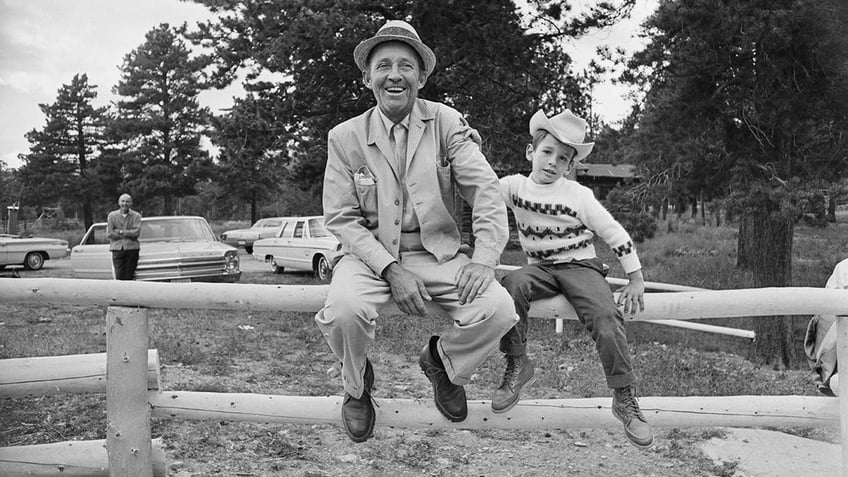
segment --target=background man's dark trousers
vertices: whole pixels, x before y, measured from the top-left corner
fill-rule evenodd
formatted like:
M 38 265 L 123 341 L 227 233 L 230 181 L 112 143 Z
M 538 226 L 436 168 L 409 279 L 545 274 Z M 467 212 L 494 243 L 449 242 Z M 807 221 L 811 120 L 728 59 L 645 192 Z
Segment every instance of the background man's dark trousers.
M 115 273 L 115 278 L 118 280 L 133 280 L 139 258 L 139 249 L 133 250 L 122 250 L 112 251 L 112 260 Z

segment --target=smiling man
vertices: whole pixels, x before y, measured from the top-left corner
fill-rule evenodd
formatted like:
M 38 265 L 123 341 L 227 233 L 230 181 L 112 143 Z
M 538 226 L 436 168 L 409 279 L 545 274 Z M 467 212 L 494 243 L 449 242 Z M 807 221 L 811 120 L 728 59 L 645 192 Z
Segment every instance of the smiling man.
M 501 335 L 518 321 L 510 296 L 496 280 L 494 270 L 508 237 L 506 211 L 496 175 L 479 148 L 480 137 L 453 108 L 416 97 L 435 68 L 436 59 L 432 50 L 421 42 L 414 28 L 404 21 L 389 21 L 372 37 L 361 42 L 354 51 L 355 62 L 362 71 L 364 85 L 372 91 L 378 106 L 331 129 L 328 138 L 328 157 L 322 194 L 326 226 L 340 240 L 345 253 L 335 267 L 325 306 L 314 318 L 342 366 L 342 378 L 345 392 L 341 417 L 348 436 L 356 443 L 370 438 L 376 418 L 371 393 L 376 373 L 367 353 L 374 338 L 379 308 L 393 300 L 403 313 L 426 315 L 425 301 L 439 305 L 452 319 L 442 336 L 432 336 L 419 354 L 419 366 L 433 385 L 435 405 L 447 419 L 458 423 L 466 418 L 468 410 L 463 386 L 496 345 Z M 461 237 L 453 206 L 455 188 L 471 207 L 475 249 L 470 257 L 460 251 Z

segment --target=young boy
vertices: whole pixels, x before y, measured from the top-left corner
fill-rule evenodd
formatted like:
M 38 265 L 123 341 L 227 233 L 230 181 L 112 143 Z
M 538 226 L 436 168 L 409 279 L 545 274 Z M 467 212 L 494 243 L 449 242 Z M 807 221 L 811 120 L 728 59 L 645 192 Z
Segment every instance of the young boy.
M 506 354 L 507 364 L 503 382 L 493 395 L 492 408 L 495 413 L 505 412 L 517 403 L 522 387 L 534 381 L 533 365 L 526 353 L 528 310 L 532 301 L 563 294 L 574 307 L 580 320 L 590 332 L 602 362 L 608 386 L 614 390 L 612 412 L 624 425 L 626 436 L 637 446 L 646 447 L 652 444 L 653 434 L 638 406 L 633 386 L 635 380 L 620 304 L 626 314 L 644 310 L 644 284 L 640 263 L 630 236 L 594 196 L 592 190 L 564 177 L 574 165 L 587 157 L 595 143 L 584 143 L 586 122 L 567 110 L 550 118 L 539 110 L 530 120 L 530 133 L 534 140 L 526 148 L 526 157 L 532 164 L 531 176 L 513 175 L 500 179 L 502 193 L 507 205 L 513 210 L 521 244 L 530 264 L 507 274 L 502 283 L 513 297 L 520 320 L 500 341 L 500 350 Z M 607 268 L 596 256 L 591 240 L 597 233 L 614 251 L 629 279 L 616 304 L 605 277 Z

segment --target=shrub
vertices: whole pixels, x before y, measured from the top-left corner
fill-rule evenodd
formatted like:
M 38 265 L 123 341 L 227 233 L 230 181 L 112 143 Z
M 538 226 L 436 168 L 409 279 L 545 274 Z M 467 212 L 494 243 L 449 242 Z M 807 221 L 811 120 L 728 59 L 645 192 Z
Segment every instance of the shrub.
M 606 199 L 606 206 L 611 213 L 629 233 L 635 242 L 640 243 L 647 239 L 653 238 L 658 228 L 656 219 L 646 211 L 644 211 L 638 203 L 635 196 L 631 191 L 618 188 L 614 188 L 609 194 Z

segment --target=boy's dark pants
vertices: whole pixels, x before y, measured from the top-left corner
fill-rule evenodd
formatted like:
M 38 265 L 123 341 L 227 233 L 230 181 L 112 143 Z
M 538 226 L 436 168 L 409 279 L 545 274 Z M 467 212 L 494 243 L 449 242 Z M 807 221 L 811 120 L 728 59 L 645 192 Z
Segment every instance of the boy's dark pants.
M 500 351 L 508 355 L 519 355 L 525 353 L 530 302 L 562 293 L 576 310 L 579 319 L 589 331 L 595 343 L 606 377 L 607 384 L 611 389 L 630 385 L 635 381 L 622 313 L 616 305 L 605 277 L 604 265 L 599 258 L 556 264 L 531 264 L 509 273 L 502 279 L 502 284 L 512 296 L 520 321 L 500 340 Z

